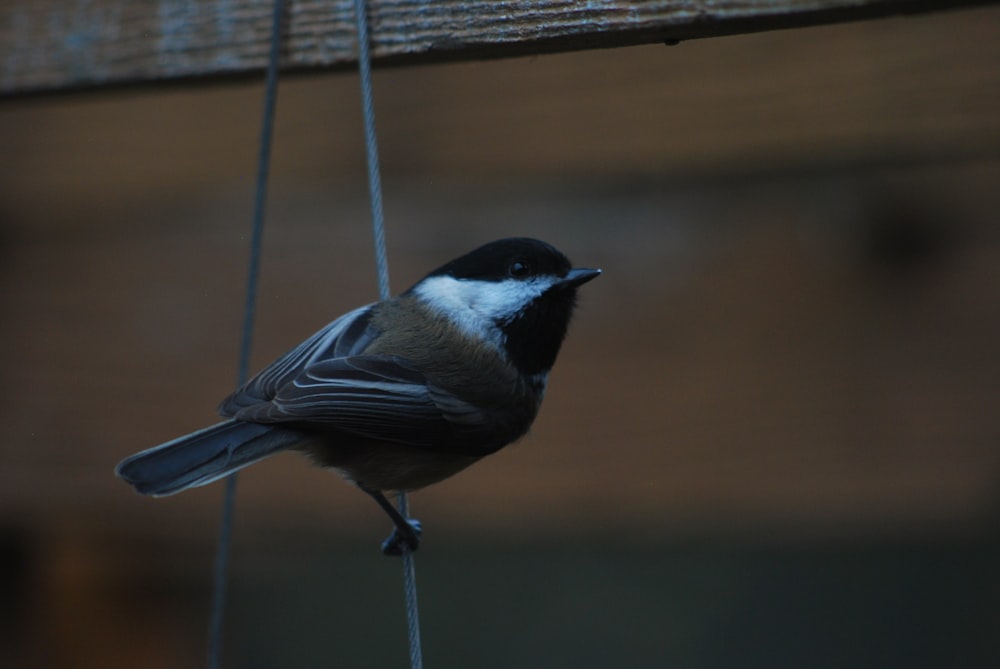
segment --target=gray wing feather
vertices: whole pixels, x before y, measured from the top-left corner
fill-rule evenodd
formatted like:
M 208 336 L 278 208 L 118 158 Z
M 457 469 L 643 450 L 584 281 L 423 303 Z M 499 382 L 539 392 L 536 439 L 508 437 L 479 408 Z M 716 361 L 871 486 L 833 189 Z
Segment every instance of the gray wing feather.
M 372 303 L 342 315 L 269 365 L 221 403 L 218 410 L 221 415 L 232 418 L 241 411 L 263 402 L 268 402 L 275 397 L 279 389 L 291 382 L 308 367 L 323 359 L 350 356 L 361 352 L 379 334 L 370 324 Z
M 370 438 L 437 450 L 446 450 L 460 432 L 464 437 L 479 429 L 490 429 L 489 417 L 481 410 L 434 386 L 405 360 L 395 356 L 353 356 L 321 361 L 305 369 L 291 382 L 280 388 L 270 402 L 249 407 L 237 413 L 236 418 L 253 422 L 307 424 L 346 431 Z

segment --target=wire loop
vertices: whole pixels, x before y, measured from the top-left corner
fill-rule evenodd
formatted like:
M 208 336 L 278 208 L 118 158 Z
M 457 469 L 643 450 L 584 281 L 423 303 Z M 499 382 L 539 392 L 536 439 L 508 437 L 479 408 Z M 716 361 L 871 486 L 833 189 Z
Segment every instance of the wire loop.
M 277 93 L 277 86 L 285 0 L 275 0 L 257 168 L 252 232 L 248 265 L 243 326 L 236 384 L 241 386 L 247 381 L 255 318 L 263 229 Z M 355 13 L 357 18 L 362 107 L 364 119 L 373 233 L 380 299 L 389 299 L 390 293 L 376 130 L 375 126 L 366 1 L 355 0 Z M 214 568 L 207 665 L 211 669 L 217 669 L 220 665 L 223 627 L 231 545 L 237 475 L 232 473 L 226 480 L 216 557 Z M 422 665 L 414 558 L 412 552 L 403 547 L 404 593 L 406 597 L 411 669 L 422 669 Z M 404 517 L 408 517 L 408 505 L 405 493 L 400 493 L 397 506 Z

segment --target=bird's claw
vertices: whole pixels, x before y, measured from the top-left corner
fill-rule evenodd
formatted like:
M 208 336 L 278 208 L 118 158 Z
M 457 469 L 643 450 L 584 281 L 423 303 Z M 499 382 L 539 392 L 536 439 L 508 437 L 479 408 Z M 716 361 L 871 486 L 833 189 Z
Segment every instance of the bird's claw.
M 395 527 L 387 539 L 382 543 L 381 548 L 384 555 L 391 556 L 401 556 L 405 550 L 412 552 L 416 551 L 419 546 L 422 529 L 420 521 L 413 519 L 407 519 L 407 528 Z

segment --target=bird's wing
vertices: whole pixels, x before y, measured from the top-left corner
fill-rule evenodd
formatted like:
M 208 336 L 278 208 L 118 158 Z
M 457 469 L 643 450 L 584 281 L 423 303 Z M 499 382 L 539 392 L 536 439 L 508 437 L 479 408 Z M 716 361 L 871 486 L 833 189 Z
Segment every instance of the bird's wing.
M 222 402 L 217 410 L 225 417 L 234 417 L 240 411 L 270 400 L 275 397 L 279 389 L 290 383 L 308 367 L 325 358 L 335 358 L 354 355 L 362 351 L 379 333 L 370 324 L 374 304 L 370 304 L 342 315 L 293 349 L 287 352 L 265 368 Z
M 495 448 L 489 437 L 495 426 L 490 413 L 458 398 L 432 384 L 406 360 L 397 356 L 362 355 L 323 360 L 305 369 L 291 381 L 280 388 L 271 401 L 241 409 L 234 417 L 243 420 L 267 423 L 289 423 L 341 430 L 369 438 L 440 451 L 459 451 L 472 455 L 468 450 L 470 443 L 484 449 L 484 454 Z

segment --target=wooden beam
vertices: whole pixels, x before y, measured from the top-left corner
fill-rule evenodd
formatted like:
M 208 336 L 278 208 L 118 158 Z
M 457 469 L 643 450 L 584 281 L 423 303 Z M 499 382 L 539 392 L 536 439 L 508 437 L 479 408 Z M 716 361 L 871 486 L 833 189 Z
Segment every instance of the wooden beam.
M 988 0 L 535 0 L 488 2 L 475 0 L 369 0 L 375 62 L 389 64 L 489 58 L 681 40 L 985 4 Z M 0 4 L 0 96 L 257 74 L 263 69 L 267 56 L 271 0 L 6 0 Z M 356 46 L 352 0 L 290 0 L 282 67 L 289 71 L 347 68 L 355 63 Z

